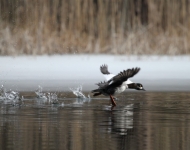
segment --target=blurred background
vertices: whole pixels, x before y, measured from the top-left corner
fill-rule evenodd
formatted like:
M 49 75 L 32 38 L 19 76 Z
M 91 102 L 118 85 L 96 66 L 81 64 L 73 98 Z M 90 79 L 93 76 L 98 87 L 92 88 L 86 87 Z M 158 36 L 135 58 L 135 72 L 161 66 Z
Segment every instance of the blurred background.
M 190 77 L 190 16 L 190 0 L 0 0 L 0 150 L 11 149 L 67 149 L 72 150 L 107 149 L 114 150 L 118 149 L 137 150 L 167 150 L 190 149 Z M 111 73 L 116 74 L 124 69 L 135 67 L 140 67 L 141 71 L 130 80 L 136 83 L 142 83 L 147 92 L 130 90 L 118 96 L 117 107 L 111 108 L 108 97 L 102 97 L 94 98 L 90 92 L 98 86 L 94 84 L 105 80 L 99 69 L 101 64 L 107 64 Z M 82 99 L 77 96 L 76 92 L 86 95 Z
M 50 55 L 55 54 L 91 53 L 100 54 L 104 53 L 109 54 L 140 55 L 144 54 L 151 55 L 186 55 L 190 53 L 190 34 L 189 30 L 190 24 L 190 0 L 162 0 L 158 1 L 154 0 L 75 0 L 22 0 L 0 0 L 0 55 L 41 55 L 46 54 Z

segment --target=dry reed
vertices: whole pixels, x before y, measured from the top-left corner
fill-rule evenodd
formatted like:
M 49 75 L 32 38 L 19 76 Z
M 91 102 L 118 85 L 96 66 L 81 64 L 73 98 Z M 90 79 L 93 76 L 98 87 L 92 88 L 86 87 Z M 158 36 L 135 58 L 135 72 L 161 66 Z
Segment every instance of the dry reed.
M 14 1 L 8 0 L 0 0 L 0 55 L 10 55 L 31 54 L 35 55 L 46 54 L 84 53 L 100 53 L 123 54 L 135 54 L 139 55 L 144 54 L 167 54 L 171 55 L 190 54 L 190 35 L 189 28 L 190 24 L 189 9 L 190 4 L 189 0 L 162 0 L 158 1 L 154 0 L 75 0 L 32 0 L 18 0 Z

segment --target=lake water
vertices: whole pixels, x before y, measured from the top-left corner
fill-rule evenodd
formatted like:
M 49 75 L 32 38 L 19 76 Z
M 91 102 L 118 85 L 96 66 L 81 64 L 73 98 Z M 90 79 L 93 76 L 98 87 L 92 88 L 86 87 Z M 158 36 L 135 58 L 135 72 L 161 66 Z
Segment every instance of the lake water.
M 1 86 L 0 93 L 0 150 L 12 149 L 17 150 L 49 149 L 62 150 L 101 150 L 114 150 L 118 149 L 123 150 L 186 150 L 190 150 L 190 133 L 189 129 L 190 121 L 190 68 L 190 56 L 130 56 L 108 55 L 56 55 L 54 56 L 35 56 L 1 57 L 0 62 L 0 85 L 4 85 L 7 90 L 13 89 L 4 93 Z M 147 91 L 145 92 L 130 90 L 118 96 L 117 107 L 111 108 L 109 97 L 88 97 L 89 92 L 83 94 L 88 98 L 77 98 L 69 88 L 82 85 L 83 91 L 90 91 L 98 86 L 94 84 L 104 80 L 99 68 L 105 62 L 109 67 L 109 71 L 114 74 L 118 74 L 122 70 L 135 67 L 140 67 L 141 71 L 135 76 L 131 80 L 136 83 L 141 82 Z M 45 94 L 38 89 L 38 99 L 35 90 L 38 85 L 42 86 L 44 91 L 50 92 Z M 18 100 L 18 93 L 12 91 L 20 92 L 19 96 L 22 100 Z M 57 92 L 53 93 L 51 91 Z
M 190 92 L 135 92 L 127 91 L 117 97 L 117 107 L 111 108 L 109 99 L 106 97 L 77 98 L 72 92 L 63 92 L 57 93 L 58 97 L 57 101 L 53 103 L 45 99 L 36 98 L 36 95 L 32 92 L 26 92 L 20 93 L 25 99 L 14 101 L 4 100 L 0 100 L 0 150 L 13 149 L 17 150 L 25 149 L 29 150 L 36 149 L 46 149 L 79 150 L 90 150 L 95 149 L 114 150 L 118 149 L 123 150 L 169 150 L 190 149 Z M 87 97 L 88 93 L 84 93 Z

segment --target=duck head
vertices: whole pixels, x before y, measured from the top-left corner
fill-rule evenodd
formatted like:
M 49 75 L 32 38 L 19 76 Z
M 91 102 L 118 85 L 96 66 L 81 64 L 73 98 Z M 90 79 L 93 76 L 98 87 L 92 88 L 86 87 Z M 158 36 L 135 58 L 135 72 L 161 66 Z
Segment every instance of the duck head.
M 141 90 L 146 91 L 141 83 L 136 83 L 136 88 L 134 89 L 138 90 Z
M 141 83 L 130 83 L 132 84 L 128 84 L 128 88 L 131 89 L 141 90 L 146 91 Z

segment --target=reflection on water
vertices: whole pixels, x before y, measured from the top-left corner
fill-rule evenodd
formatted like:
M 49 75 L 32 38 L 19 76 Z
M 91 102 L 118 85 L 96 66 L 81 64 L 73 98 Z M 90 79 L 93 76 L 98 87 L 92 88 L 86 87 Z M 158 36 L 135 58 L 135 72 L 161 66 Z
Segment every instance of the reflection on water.
M 112 109 L 109 103 L 109 99 L 104 97 L 87 99 L 75 98 L 72 93 L 59 93 L 58 96 L 57 103 L 49 103 L 47 99 L 37 99 L 35 94 L 31 93 L 22 93 L 24 100 L 19 101 L 17 105 L 13 105 L 10 103 L 6 103 L 3 99 L 0 103 L 0 149 L 74 149 L 72 150 L 107 149 L 113 150 L 117 149 L 138 150 L 146 149 L 151 150 L 170 149 L 174 150 L 181 149 L 190 149 L 190 131 L 189 127 L 190 123 L 190 93 L 183 92 L 175 93 L 161 93 L 157 92 L 153 93 L 143 92 L 136 92 L 134 93 L 125 93 L 118 97 L 117 106 Z

